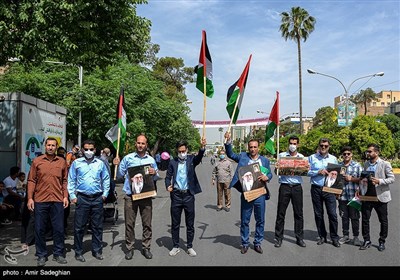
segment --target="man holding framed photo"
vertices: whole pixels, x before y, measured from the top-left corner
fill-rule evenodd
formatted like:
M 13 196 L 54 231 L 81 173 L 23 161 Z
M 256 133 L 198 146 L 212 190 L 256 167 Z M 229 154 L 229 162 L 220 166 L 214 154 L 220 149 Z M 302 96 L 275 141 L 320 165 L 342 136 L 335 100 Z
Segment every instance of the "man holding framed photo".
M 391 195 L 389 185 L 395 183 L 395 177 L 390 163 L 381 159 L 379 156 L 380 152 L 380 147 L 376 144 L 369 144 L 367 150 L 367 160 L 364 165 L 364 171 L 374 172 L 374 176 L 369 177 L 375 188 L 378 201 L 363 201 L 361 206 L 362 220 L 362 233 L 364 240 L 363 244 L 360 246 L 360 250 L 365 250 L 371 246 L 370 235 L 370 229 L 369 222 L 372 211 L 372 209 L 375 209 L 380 223 L 379 243 L 378 250 L 381 251 L 385 250 L 385 241 L 388 235 L 388 202 L 391 201 Z

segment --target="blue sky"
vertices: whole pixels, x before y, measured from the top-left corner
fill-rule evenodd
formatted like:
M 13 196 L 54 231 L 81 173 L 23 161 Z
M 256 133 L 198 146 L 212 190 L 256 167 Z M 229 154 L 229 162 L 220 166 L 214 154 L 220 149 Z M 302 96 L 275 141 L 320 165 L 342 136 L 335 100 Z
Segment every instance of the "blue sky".
M 213 99 L 207 98 L 207 120 L 225 120 L 229 119 L 225 109 L 227 89 L 239 78 L 251 53 L 253 55 L 248 79 L 239 119 L 264 117 L 256 111 L 261 110 L 269 113 L 273 105 L 276 90 L 280 92 L 280 109 L 281 115 L 299 111 L 299 92 L 297 47 L 295 41 L 285 41 L 279 30 L 281 19 L 280 12 L 290 11 L 291 7 L 299 6 L 307 10 L 316 20 L 315 30 L 302 45 L 303 116 L 314 116 L 316 109 L 326 106 L 333 106 L 333 98 L 345 92 L 339 81 L 319 75 L 307 74 L 307 68 L 336 77 L 347 87 L 356 78 L 384 71 L 385 76 L 363 79 L 353 84 L 348 93 L 358 93 L 360 89 L 371 87 L 376 93 L 385 90 L 400 90 L 400 1 L 379 0 L 349 1 L 344 0 L 292 1 L 233 1 L 209 1 L 149 0 L 147 5 L 138 5 L 137 14 L 152 20 L 151 41 L 160 45 L 159 57 L 169 56 L 182 58 L 186 66 L 194 66 L 198 64 L 202 29 L 207 31 L 207 41 L 213 62 L 213 81 L 215 92 Z M 203 94 L 195 88 L 195 84 L 187 84 L 186 89 L 187 98 L 192 100 L 190 117 L 194 120 L 203 120 Z M 213 141 L 219 141 L 219 133 L 212 132 Z

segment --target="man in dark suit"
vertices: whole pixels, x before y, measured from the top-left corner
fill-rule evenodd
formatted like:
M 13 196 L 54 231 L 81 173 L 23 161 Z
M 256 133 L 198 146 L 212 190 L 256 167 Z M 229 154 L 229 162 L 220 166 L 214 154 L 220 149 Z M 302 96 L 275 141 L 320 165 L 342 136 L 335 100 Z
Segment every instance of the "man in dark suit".
M 169 253 L 170 256 L 174 256 L 180 252 L 179 245 L 179 234 L 182 210 L 184 210 L 187 230 L 187 253 L 193 257 L 197 255 L 193 248 L 194 230 L 195 204 L 195 194 L 200 193 L 201 192 L 201 188 L 195 172 L 195 167 L 200 164 L 205 151 L 206 139 L 201 139 L 201 147 L 197 155 L 188 155 L 188 143 L 185 141 L 179 141 L 176 145 L 177 157 L 170 161 L 165 178 L 165 184 L 168 192 L 170 192 L 171 204 L 171 229 L 173 244 L 173 248 Z

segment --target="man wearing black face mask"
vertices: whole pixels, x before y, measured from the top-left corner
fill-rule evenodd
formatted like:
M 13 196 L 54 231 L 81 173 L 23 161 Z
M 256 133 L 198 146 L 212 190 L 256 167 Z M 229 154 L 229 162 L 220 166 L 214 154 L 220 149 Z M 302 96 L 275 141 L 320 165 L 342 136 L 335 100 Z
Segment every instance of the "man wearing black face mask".
M 180 226 L 182 210 L 184 210 L 187 230 L 187 254 L 193 257 L 197 255 L 193 248 L 194 230 L 195 204 L 195 194 L 200 193 L 201 192 L 201 188 L 195 172 L 195 167 L 200 164 L 205 151 L 206 139 L 201 139 L 201 148 L 196 156 L 187 154 L 188 150 L 188 143 L 185 141 L 179 141 L 176 145 L 176 149 L 178 157 L 170 161 L 165 178 L 165 185 L 169 193 L 170 191 L 171 205 L 171 230 L 173 243 L 173 247 L 169 254 L 171 256 L 175 256 L 180 252 L 179 245 L 180 238 L 179 237 Z
M 68 190 L 72 204 L 76 204 L 74 227 L 74 241 L 75 259 L 81 262 L 85 262 L 83 255 L 83 241 L 84 229 L 90 215 L 92 234 L 92 255 L 99 260 L 103 260 L 102 251 L 103 219 L 103 203 L 108 195 L 110 187 L 110 179 L 109 172 L 104 162 L 98 158 L 94 157 L 95 153 L 95 142 L 92 140 L 84 140 L 82 147 L 82 151 L 84 156 L 73 161 L 68 174 Z
M 294 217 L 294 231 L 296 239 L 296 244 L 302 247 L 307 247 L 303 239 L 304 235 L 303 230 L 304 225 L 303 214 L 303 194 L 302 185 L 303 181 L 301 176 L 296 176 L 282 175 L 278 178 L 280 183 L 278 199 L 277 214 L 275 228 L 275 247 L 281 247 L 283 236 L 286 211 L 290 201 L 292 202 Z M 299 143 L 299 139 L 296 135 L 289 138 L 289 151 L 285 152 L 279 154 L 279 158 L 288 157 L 305 157 L 296 151 Z

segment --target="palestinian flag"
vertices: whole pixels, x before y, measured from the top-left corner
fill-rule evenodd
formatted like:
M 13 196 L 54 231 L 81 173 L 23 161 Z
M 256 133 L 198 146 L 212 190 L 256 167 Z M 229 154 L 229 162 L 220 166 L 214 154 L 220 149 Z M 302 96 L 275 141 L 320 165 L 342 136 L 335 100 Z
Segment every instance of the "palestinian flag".
M 227 104 L 226 109 L 230 118 L 231 119 L 233 124 L 236 124 L 240 109 L 243 98 L 244 93 L 248 75 L 250 63 L 252 56 L 251 54 L 250 56 L 244 70 L 243 71 L 238 81 L 237 81 L 228 89 L 227 98 Z
M 212 62 L 210 54 L 208 48 L 206 40 L 206 33 L 203 29 L 202 34 L 202 42 L 200 52 L 199 60 L 199 64 L 194 69 L 197 74 L 197 78 L 196 85 L 197 89 L 204 93 L 204 81 L 206 84 L 206 96 L 211 98 L 214 94 L 214 90 L 212 82 Z
M 126 113 L 124 109 L 124 89 L 125 88 L 121 87 L 120 93 L 117 106 L 117 123 L 112 127 L 108 131 L 105 136 L 113 145 L 118 152 L 119 154 L 123 154 L 124 149 L 125 145 L 126 135 Z
M 266 128 L 265 143 L 265 148 L 269 153 L 273 155 L 275 154 L 274 141 L 274 136 L 276 128 L 279 124 L 279 92 L 276 92 L 277 96 L 269 117 L 269 122 Z
M 359 211 L 361 211 L 361 202 L 358 197 L 353 197 L 353 199 L 349 201 L 347 205 L 352 207 L 358 210 Z

